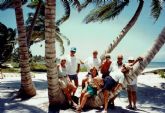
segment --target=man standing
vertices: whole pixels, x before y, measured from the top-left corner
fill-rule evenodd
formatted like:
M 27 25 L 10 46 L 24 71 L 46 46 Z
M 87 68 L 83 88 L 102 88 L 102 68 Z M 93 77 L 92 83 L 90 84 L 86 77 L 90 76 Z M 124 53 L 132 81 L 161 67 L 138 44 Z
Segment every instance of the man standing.
M 127 89 L 128 97 L 129 104 L 130 105 L 126 106 L 126 108 L 136 110 L 137 109 L 136 106 L 137 94 L 136 96 L 137 88 L 137 76 L 131 83 L 127 85 Z M 142 61 L 144 59 L 142 57 L 138 57 L 135 61 L 133 57 L 129 57 L 128 62 L 128 64 L 126 65 L 130 66 L 130 69 L 129 74 L 132 75 L 133 69 L 133 67 L 132 66 L 138 62 Z
M 78 76 L 77 76 L 80 70 L 80 61 L 76 58 L 75 54 L 76 52 L 76 48 L 74 47 L 72 47 L 70 51 L 70 55 L 68 56 L 66 60 L 67 60 L 67 73 L 71 81 L 74 80 L 75 86 L 78 87 Z
M 90 68 L 91 70 L 94 66 L 97 70 L 98 72 L 101 65 L 101 61 L 100 58 L 96 57 L 98 56 L 98 51 L 96 50 L 93 51 L 93 56 L 88 58 L 84 61 L 84 63 L 87 68 L 88 73 L 90 73 Z
M 109 98 L 110 94 L 109 96 L 109 91 L 115 92 L 117 90 L 122 87 L 123 87 L 123 84 L 125 75 L 129 73 L 129 70 L 124 64 L 121 68 L 121 70 L 117 70 L 114 72 L 112 72 L 114 73 L 109 75 L 111 76 L 106 76 L 105 78 L 97 77 L 94 78 L 94 82 L 96 83 L 97 87 L 101 87 L 103 91 L 104 99 L 104 109 L 103 113 L 107 113 L 108 104 Z
M 90 70 L 94 67 L 96 68 L 97 72 L 99 72 L 99 69 L 101 65 L 101 61 L 100 58 L 97 57 L 98 53 L 98 51 L 96 50 L 93 51 L 93 56 L 92 57 L 88 57 L 84 62 L 85 65 L 87 69 L 88 74 L 87 72 L 87 77 L 82 80 L 82 90 L 85 86 L 85 83 L 88 77 L 91 73 L 90 74 Z

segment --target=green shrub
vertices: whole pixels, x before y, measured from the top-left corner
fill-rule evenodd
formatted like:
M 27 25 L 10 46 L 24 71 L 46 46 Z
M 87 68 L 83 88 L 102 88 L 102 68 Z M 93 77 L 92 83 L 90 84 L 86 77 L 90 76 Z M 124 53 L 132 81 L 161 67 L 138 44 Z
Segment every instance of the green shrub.
M 6 68 L 1 70 L 3 71 L 1 72 L 12 73 L 18 73 L 19 71 L 19 69 L 15 68 Z
M 163 70 L 159 70 L 158 73 L 161 77 L 161 78 L 165 78 L 165 72 Z
M 85 67 L 81 67 L 80 70 L 80 72 L 86 72 L 87 70 L 87 68 Z
M 31 63 L 31 71 L 45 72 L 47 71 L 47 69 L 45 65 L 46 64 L 33 63 Z

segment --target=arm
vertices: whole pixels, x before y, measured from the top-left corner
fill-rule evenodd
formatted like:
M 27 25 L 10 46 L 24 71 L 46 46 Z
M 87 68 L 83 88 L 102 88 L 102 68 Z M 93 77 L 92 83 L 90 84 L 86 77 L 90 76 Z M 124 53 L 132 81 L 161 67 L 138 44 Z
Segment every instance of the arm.
M 143 61 L 143 58 L 142 57 L 138 57 L 131 65 L 132 66 L 138 62 Z
M 124 86 L 120 83 L 118 83 L 113 92 L 119 91 L 117 90 L 119 89 Z
M 79 73 L 80 69 L 80 64 L 78 64 L 77 67 L 77 73 Z

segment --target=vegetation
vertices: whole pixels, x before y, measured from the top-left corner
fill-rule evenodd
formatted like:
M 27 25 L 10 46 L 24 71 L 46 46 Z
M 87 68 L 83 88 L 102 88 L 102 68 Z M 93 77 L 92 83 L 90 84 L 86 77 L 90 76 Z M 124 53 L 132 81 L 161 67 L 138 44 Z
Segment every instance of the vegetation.
M 35 62 L 31 63 L 31 71 L 44 72 L 48 71 L 47 70 L 47 67 L 44 65 L 46 64 L 34 63 Z
M 0 65 L 5 62 L 9 59 L 12 53 L 15 43 L 15 41 L 16 31 L 10 28 L 6 28 L 8 27 L 4 25 L 5 24 L 0 23 Z
M 160 70 L 156 72 L 162 77 L 160 78 L 165 78 L 165 70 Z

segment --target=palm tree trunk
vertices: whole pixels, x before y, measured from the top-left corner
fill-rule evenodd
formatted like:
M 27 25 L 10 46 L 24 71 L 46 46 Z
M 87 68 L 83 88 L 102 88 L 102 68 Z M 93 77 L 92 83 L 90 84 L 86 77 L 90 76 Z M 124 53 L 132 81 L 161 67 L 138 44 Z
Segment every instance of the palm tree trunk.
M 159 51 L 164 44 L 165 42 L 165 28 L 164 28 L 159 36 L 155 42 L 152 47 L 147 53 L 144 58 L 143 62 L 142 62 L 134 68 L 134 76 L 138 76 L 146 67 L 151 61 Z
M 31 25 L 29 29 L 29 32 L 27 34 L 27 44 L 29 48 L 30 46 L 31 37 L 35 23 L 40 9 L 42 1 L 40 0 L 39 1 L 39 2 L 37 6 L 36 11 L 34 15 L 33 20 L 32 19 Z
M 140 63 L 137 65 L 135 65 L 133 69 L 134 69 L 134 71 L 133 75 L 129 75 L 130 78 L 131 76 L 131 79 L 128 78 L 130 83 L 134 78 L 140 74 L 151 61 L 154 57 L 159 51 L 164 44 L 165 42 L 165 28 L 164 28 L 155 42 L 151 48 L 144 57 L 144 60 Z M 99 95 L 94 98 L 89 99 L 87 103 L 87 106 L 94 107 L 100 107 L 98 106 L 103 105 L 103 101 L 100 100 L 103 100 L 103 96 L 101 92 Z M 113 92 L 109 92 L 111 93 L 110 99 L 111 99 L 116 95 L 122 90 L 122 87 L 120 87 L 117 91 Z M 127 81 L 125 79 L 124 85 L 127 85 Z
M 53 106 L 56 105 L 60 105 L 64 103 L 65 99 L 63 94 L 59 86 L 58 80 L 57 65 L 55 63 L 56 56 L 55 45 L 55 39 L 56 35 L 55 26 L 55 12 L 56 0 L 46 0 L 45 15 L 45 54 L 47 70 L 48 89 L 49 104 Z
M 139 4 L 139 5 L 134 15 L 130 21 L 128 23 L 122 30 L 118 36 L 119 37 L 114 38 L 116 39 L 114 40 L 113 41 L 108 47 L 107 50 L 105 50 L 103 54 L 102 54 L 100 58 L 101 58 L 102 61 L 105 57 L 104 57 L 106 53 L 111 53 L 114 49 L 124 37 L 127 33 L 133 26 L 137 20 L 142 10 L 144 1 L 142 0 L 138 0 L 140 1 Z
M 23 13 L 21 6 L 22 6 L 21 0 L 15 0 L 14 4 L 15 6 L 16 21 L 17 25 L 18 33 L 19 51 L 20 59 L 21 75 L 21 85 L 19 96 L 23 98 L 31 97 L 36 95 L 36 91 L 33 83 L 31 77 L 30 72 L 29 57 L 27 43 L 26 32 L 24 24 Z

